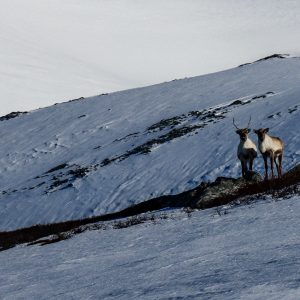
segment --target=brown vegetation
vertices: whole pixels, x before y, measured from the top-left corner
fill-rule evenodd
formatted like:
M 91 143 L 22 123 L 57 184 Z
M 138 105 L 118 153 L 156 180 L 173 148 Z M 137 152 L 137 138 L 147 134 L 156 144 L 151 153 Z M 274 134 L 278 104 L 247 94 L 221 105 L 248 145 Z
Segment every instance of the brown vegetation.
M 18 244 L 27 243 L 36 244 L 34 243 L 45 244 L 52 243 L 69 237 L 86 230 L 82 226 L 93 223 L 96 229 L 106 229 L 103 223 L 94 224 L 98 222 L 116 220 L 116 222 L 113 228 L 118 229 L 142 223 L 148 220 L 154 220 L 155 216 L 146 216 L 140 215 L 147 212 L 158 210 L 169 207 L 178 207 L 204 209 L 223 205 L 244 197 L 256 195 L 258 198 L 263 195 L 270 194 L 274 197 L 289 197 L 295 194 L 299 194 L 298 186 L 300 181 L 300 165 L 299 165 L 286 173 L 283 177 L 268 181 L 258 182 L 250 182 L 233 191 L 221 192 L 218 197 L 214 197 L 212 201 L 206 202 L 200 207 L 196 205 L 203 194 L 206 190 L 215 184 L 203 183 L 196 188 L 176 195 L 161 196 L 130 207 L 118 212 L 109 214 L 82 219 L 43 225 L 36 225 L 28 228 L 24 228 L 13 231 L 4 232 L 0 232 L 0 251 L 13 247 Z M 39 240 L 50 235 L 54 235 L 56 237 Z

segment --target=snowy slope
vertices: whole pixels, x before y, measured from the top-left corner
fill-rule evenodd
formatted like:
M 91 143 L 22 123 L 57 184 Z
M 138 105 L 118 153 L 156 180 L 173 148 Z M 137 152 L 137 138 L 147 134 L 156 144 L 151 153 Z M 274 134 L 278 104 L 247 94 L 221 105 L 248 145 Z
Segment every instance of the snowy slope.
M 211 180 L 219 176 L 239 176 L 240 167 L 236 156 L 237 136 L 232 125 L 232 115 L 241 127 L 248 122 L 248 117 L 252 115 L 252 128 L 270 127 L 270 134 L 282 137 L 286 144 L 284 163 L 284 170 L 299 162 L 300 150 L 300 143 L 298 130 L 300 106 L 300 59 L 296 57 L 283 59 L 275 58 L 212 74 L 164 83 L 157 85 L 88 98 L 61 104 L 29 112 L 16 118 L 0 122 L 1 143 L 0 148 L 0 230 L 12 229 L 39 223 L 43 223 L 76 218 L 116 211 L 155 196 L 176 193 L 194 187 L 204 180 Z M 255 163 L 255 168 L 262 172 L 262 162 L 259 158 Z
M 0 299 L 174 299 L 300 299 L 299 248 L 299 237 L 300 223 L 299 219 L 300 197 L 294 197 L 287 200 L 277 201 L 270 199 L 245 206 L 224 208 L 218 213 L 212 209 L 193 213 L 189 219 L 184 212 L 173 212 L 173 218 L 161 221 L 157 224 L 148 223 L 119 230 L 110 229 L 83 233 L 69 240 L 45 246 L 22 246 L 0 253 Z

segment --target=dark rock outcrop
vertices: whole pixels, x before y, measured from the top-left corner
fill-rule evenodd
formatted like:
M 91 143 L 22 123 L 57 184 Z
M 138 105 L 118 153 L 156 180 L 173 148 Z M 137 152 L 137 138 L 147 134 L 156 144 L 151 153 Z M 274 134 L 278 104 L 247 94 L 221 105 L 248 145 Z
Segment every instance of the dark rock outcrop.
M 26 114 L 29 112 L 22 112 L 18 111 L 16 112 L 12 112 L 4 116 L 2 116 L 0 117 L 0 121 L 2 121 L 9 120 L 15 118 L 24 114 Z
M 214 206 L 215 200 L 225 196 L 229 194 L 233 194 L 238 192 L 242 188 L 244 188 L 250 184 L 259 182 L 263 180 L 262 176 L 258 173 L 253 171 L 247 171 L 245 178 L 241 178 L 235 179 L 236 178 L 219 177 L 212 183 L 207 184 L 206 188 L 200 193 L 196 199 L 191 199 L 189 205 L 194 208 L 198 208 L 201 209 Z

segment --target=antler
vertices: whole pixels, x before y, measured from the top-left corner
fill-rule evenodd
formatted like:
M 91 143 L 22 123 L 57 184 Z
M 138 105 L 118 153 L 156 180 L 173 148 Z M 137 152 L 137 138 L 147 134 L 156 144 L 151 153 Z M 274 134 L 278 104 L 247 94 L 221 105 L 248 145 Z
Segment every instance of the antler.
M 233 124 L 236 128 L 236 129 L 240 130 L 239 129 L 235 123 L 234 117 L 233 119 Z
M 247 126 L 248 130 L 251 122 L 251 117 L 250 115 L 249 121 Z

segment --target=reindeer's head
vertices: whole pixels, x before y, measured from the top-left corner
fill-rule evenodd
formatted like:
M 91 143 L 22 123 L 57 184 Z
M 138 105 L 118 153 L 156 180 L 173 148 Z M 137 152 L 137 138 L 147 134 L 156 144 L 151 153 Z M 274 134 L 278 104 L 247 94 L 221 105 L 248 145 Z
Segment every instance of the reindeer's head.
M 250 134 L 251 129 L 249 128 L 251 120 L 251 116 L 248 123 L 248 124 L 246 128 L 241 128 L 241 129 L 237 127 L 237 124 L 236 126 L 235 121 L 233 117 L 233 124 L 236 128 L 237 129 L 236 132 L 240 137 L 241 142 L 242 141 L 246 141 L 248 137 L 249 132 Z
M 246 141 L 248 137 L 248 135 L 251 130 L 252 129 L 245 128 L 244 129 L 240 129 L 236 130 L 236 133 L 241 137 L 239 138 L 243 141 Z
M 255 132 L 253 133 L 257 134 L 259 140 L 262 141 L 265 139 L 266 132 L 267 134 L 269 130 L 269 128 L 261 128 L 253 131 Z

